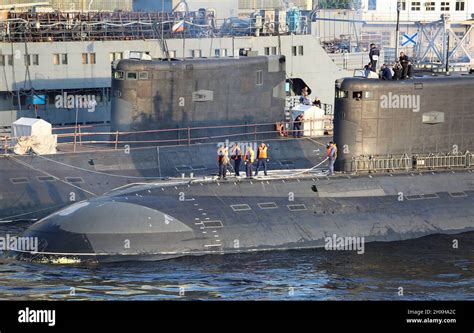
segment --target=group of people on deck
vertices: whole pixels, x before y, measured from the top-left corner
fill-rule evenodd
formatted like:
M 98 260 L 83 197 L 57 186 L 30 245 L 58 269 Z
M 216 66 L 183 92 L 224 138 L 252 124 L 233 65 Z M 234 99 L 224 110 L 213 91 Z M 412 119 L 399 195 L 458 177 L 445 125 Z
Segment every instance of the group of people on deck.
M 218 148 L 217 155 L 218 153 L 219 179 L 225 179 L 227 175 L 227 169 L 232 159 L 235 176 L 240 177 L 240 167 L 243 160 L 245 165 L 246 177 L 251 178 L 258 175 L 260 168 L 263 167 L 264 175 L 267 176 L 268 150 L 268 146 L 263 142 L 258 146 L 257 155 L 250 144 L 245 147 L 245 150 L 244 154 L 238 143 L 234 143 L 231 149 L 229 159 L 229 152 L 225 143 Z M 257 165 L 254 175 L 253 172 L 253 166 L 253 165 L 257 156 Z
M 379 74 L 377 74 L 377 63 L 379 59 L 380 54 L 380 50 L 372 43 L 370 47 L 369 57 L 370 61 L 364 68 L 365 72 L 365 77 L 370 78 L 379 78 L 383 80 L 397 80 L 408 79 L 412 77 L 412 63 L 410 59 L 404 52 L 400 52 L 400 55 L 398 60 L 392 67 L 384 63 L 381 67 Z

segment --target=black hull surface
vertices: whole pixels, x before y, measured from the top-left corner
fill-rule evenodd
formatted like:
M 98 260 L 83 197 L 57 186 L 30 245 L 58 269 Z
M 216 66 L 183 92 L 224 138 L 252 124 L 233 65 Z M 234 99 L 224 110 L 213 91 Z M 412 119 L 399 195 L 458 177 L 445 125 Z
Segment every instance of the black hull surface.
M 207 182 L 202 181 L 163 185 L 146 185 L 81 202 L 49 216 L 33 225 L 24 233 L 23 237 L 38 237 L 39 243 L 38 253 L 19 253 L 20 258 L 45 262 L 67 263 L 69 258 L 74 258 L 71 262 L 130 260 L 152 260 L 191 255 L 219 254 L 326 247 L 329 238 L 357 239 L 363 243 L 375 241 L 397 241 L 441 233 L 452 234 L 474 230 L 474 174 L 469 171 L 431 173 L 324 178 L 258 179 L 241 181 Z

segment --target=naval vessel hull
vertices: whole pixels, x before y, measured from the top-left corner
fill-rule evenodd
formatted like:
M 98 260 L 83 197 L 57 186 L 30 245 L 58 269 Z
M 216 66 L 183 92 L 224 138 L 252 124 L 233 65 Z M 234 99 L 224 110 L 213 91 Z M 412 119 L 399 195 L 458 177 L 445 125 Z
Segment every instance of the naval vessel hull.
M 54 263 L 99 262 L 133 260 L 152 260 L 194 255 L 238 253 L 261 251 L 326 247 L 328 237 L 357 238 L 363 242 L 382 241 L 397 241 L 441 233 L 452 234 L 474 230 L 474 174 L 469 171 L 458 171 L 368 176 L 304 177 L 297 175 L 284 178 L 231 181 L 196 181 L 176 183 L 141 185 L 75 204 L 55 213 L 32 225 L 22 236 L 37 237 L 39 243 L 38 252 L 14 252 L 20 259 Z
M 31 220 L 37 220 L 67 205 L 103 194 L 113 189 L 136 183 L 144 183 L 172 177 L 193 176 L 211 176 L 217 173 L 217 143 L 212 143 L 174 146 L 146 147 L 131 149 L 115 149 L 64 153 L 40 156 L 36 155 L 19 156 L 13 155 L 0 155 L 0 164 L 2 172 L 0 179 L 0 221 L 5 222 Z M 298 169 L 311 168 L 323 159 L 323 145 L 312 139 L 298 139 L 285 138 L 265 140 L 269 146 L 270 161 L 268 169 Z M 256 146 L 257 142 L 248 140 L 252 145 Z

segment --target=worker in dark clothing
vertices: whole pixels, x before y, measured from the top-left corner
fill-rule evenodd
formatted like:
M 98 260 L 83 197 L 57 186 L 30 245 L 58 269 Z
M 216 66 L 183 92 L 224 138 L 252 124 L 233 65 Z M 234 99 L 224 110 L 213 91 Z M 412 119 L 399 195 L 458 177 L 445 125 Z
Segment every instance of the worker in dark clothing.
M 377 62 L 380 56 L 380 50 L 376 47 L 374 43 L 371 43 L 370 46 L 369 57 L 371 65 L 371 70 L 375 72 L 377 67 Z
M 315 106 L 319 108 L 321 108 L 322 105 L 321 102 L 317 96 L 313 102 L 313 106 Z
M 399 61 L 403 69 L 402 75 L 402 79 L 406 79 L 411 77 L 411 68 L 412 70 L 411 62 L 409 58 L 404 52 L 400 52 L 400 54 Z
M 391 69 L 385 64 L 383 64 L 381 71 L 381 79 L 384 80 L 392 80 L 392 78 L 393 78 Z
M 257 155 L 258 159 L 255 175 L 256 176 L 258 175 L 259 169 L 262 165 L 264 169 L 264 175 L 267 176 L 267 167 L 268 151 L 268 147 L 263 143 L 262 142 L 258 148 L 258 152 Z
M 227 166 L 229 164 L 228 151 L 226 145 L 222 145 L 218 150 L 218 154 L 219 174 L 219 179 L 224 179 L 226 178 Z
M 237 143 L 235 143 L 231 151 L 231 159 L 234 160 L 234 166 L 235 174 L 236 176 L 240 176 L 240 166 L 242 158 L 242 152 L 240 148 Z
M 400 80 L 402 78 L 403 68 L 399 62 L 397 61 L 393 67 L 394 74 L 393 76 L 393 80 Z
M 251 146 L 249 144 L 246 149 L 244 157 L 244 161 L 246 168 L 246 177 L 248 178 L 252 178 L 252 165 L 254 161 L 255 157 L 255 153 Z
M 303 114 L 299 114 L 295 119 L 294 121 L 293 130 L 293 137 L 298 138 L 302 136 L 301 127 L 304 120 L 304 116 Z

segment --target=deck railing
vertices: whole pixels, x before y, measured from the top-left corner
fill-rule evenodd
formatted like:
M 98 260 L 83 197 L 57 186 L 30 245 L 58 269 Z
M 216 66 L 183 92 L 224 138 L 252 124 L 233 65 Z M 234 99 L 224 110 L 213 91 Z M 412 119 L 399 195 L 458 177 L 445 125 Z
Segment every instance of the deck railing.
M 119 149 L 119 146 L 126 145 L 135 144 L 143 146 L 148 145 L 152 146 L 161 145 L 166 145 L 171 146 L 184 144 L 189 145 L 206 142 L 217 142 L 229 139 L 245 138 L 247 140 L 257 140 L 263 137 L 284 137 L 298 134 L 313 133 L 321 134 L 321 136 L 327 135 L 332 128 L 332 116 L 319 119 L 304 120 L 300 130 L 293 130 L 293 122 L 262 123 L 213 126 L 206 126 L 188 127 L 168 129 L 159 129 L 135 131 L 86 131 L 95 128 L 104 126 L 102 125 L 93 125 L 61 127 L 54 128 L 53 131 L 68 130 L 72 132 L 55 134 L 62 142 L 58 142 L 58 147 L 69 147 L 75 152 L 81 145 L 104 145 L 110 148 Z M 2 144 L 4 153 L 8 154 L 9 149 L 12 149 L 19 138 L 11 136 L 5 135 L 0 137 Z M 323 123 L 324 128 L 320 127 Z M 215 134 L 211 134 L 214 130 Z

